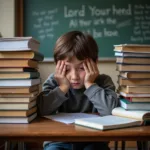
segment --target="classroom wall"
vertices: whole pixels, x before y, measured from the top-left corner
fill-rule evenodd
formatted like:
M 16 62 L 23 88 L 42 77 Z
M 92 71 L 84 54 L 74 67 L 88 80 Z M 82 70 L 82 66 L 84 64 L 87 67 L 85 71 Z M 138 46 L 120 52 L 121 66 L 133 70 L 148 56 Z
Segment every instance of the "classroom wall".
M 2 35 L 2 36 L 6 37 L 10 37 L 14 36 L 14 30 L 15 32 L 14 27 L 14 0 L 0 0 L 0 31 Z
M 14 28 L 15 24 L 14 11 L 14 0 L 0 0 L 0 31 L 4 37 L 10 37 L 14 36 Z M 116 66 L 114 61 L 112 62 L 104 61 L 106 62 L 99 62 L 98 65 L 100 72 L 100 73 L 104 73 L 110 75 L 112 78 L 116 86 L 117 86 L 117 76 L 118 72 L 116 70 Z M 39 64 L 39 69 L 41 76 L 42 80 L 42 84 L 46 78 L 47 78 L 50 73 L 54 72 L 55 68 L 55 67 L 54 63 L 50 62 L 43 62 Z

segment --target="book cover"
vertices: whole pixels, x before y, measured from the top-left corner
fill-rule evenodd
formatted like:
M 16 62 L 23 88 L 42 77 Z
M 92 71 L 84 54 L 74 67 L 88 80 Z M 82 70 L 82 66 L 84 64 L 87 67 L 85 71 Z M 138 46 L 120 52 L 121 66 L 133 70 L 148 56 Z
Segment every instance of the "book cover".
M 150 86 L 143 86 L 145 85 L 141 86 L 131 86 L 125 85 L 127 86 L 119 86 L 119 91 L 121 91 L 127 93 L 149 93 L 150 95 Z
M 34 51 L 5 51 L 1 52 L 0 50 L 0 59 L 32 59 L 38 61 L 42 61 L 44 59 L 44 55 L 42 53 Z
M 26 110 L 0 110 L 0 117 L 26 117 L 36 112 L 37 111 L 37 107 L 36 106 L 34 107 L 30 108 L 32 109 Z
M 35 113 L 27 117 L 0 117 L 0 123 L 29 123 L 34 120 L 37 116 L 37 113 Z
M 119 64 L 140 64 L 138 65 L 144 64 L 149 65 L 150 63 L 150 58 L 132 58 L 124 57 L 126 58 L 122 57 L 116 57 L 116 63 Z
M 34 97 L 23 97 L 25 98 L 19 97 L 0 97 L 0 104 L 3 103 L 30 103 L 32 101 L 36 100 L 36 96 Z
M 114 51 L 125 52 L 141 52 L 150 53 L 150 45 L 140 44 L 122 44 L 118 45 L 114 45 Z
M 0 68 L 0 73 L 9 72 L 35 72 L 39 71 L 35 68 L 25 67 L 9 67 L 5 68 Z
M 4 72 L 2 73 L 0 73 L 0 79 L 32 79 L 39 78 L 40 77 L 40 73 L 38 72 L 6 72 L 8 73 Z
M 122 117 L 110 115 L 106 116 L 100 117 L 87 118 L 75 119 L 75 123 L 76 125 L 80 125 L 86 127 L 92 128 L 100 130 L 107 130 L 112 129 L 123 128 L 128 127 L 139 126 L 141 125 L 141 121 L 134 119 Z
M 125 110 L 125 109 L 121 107 L 117 107 L 112 110 L 112 115 L 117 116 L 130 118 L 135 119 L 141 121 L 143 121 L 150 120 L 150 111 L 138 110 Z
M 125 109 L 128 110 L 146 110 L 150 111 L 150 103 L 146 102 L 148 103 L 144 102 L 142 103 L 134 102 L 130 102 L 127 100 L 122 98 L 121 100 L 120 98 L 120 106 Z
M 4 79 L 5 80 L 1 79 L 0 82 L 0 87 L 11 87 L 9 86 L 14 87 L 26 87 L 35 85 L 39 85 L 41 83 L 41 79 L 39 78 L 37 79 L 8 79 L 10 80 Z
M 28 110 L 36 105 L 36 100 L 32 101 L 28 103 L 0 103 L 0 110 Z
M 120 72 L 119 76 L 120 75 L 122 77 L 131 79 L 131 78 L 135 79 L 136 78 L 142 78 L 143 79 L 148 78 L 146 79 L 150 78 L 150 72 Z
M 38 62 L 33 60 L 21 60 L 13 59 L 15 60 L 11 59 L 3 59 L 5 60 L 0 59 L 0 67 L 4 68 L 7 67 L 26 67 L 37 68 L 38 66 Z
M 7 97 L 14 97 L 12 98 L 16 97 L 14 98 L 21 97 L 19 98 L 30 97 L 34 97 L 38 95 L 39 93 L 39 91 L 34 91 L 30 93 L 0 93 L 0 97 L 4 97 L 2 98 Z
M 118 84 L 122 86 L 149 86 L 150 84 L 150 79 L 131 79 L 123 78 L 119 76 L 118 79 Z
M 135 58 L 150 58 L 150 53 L 146 53 L 142 52 L 139 53 L 135 52 L 119 52 L 115 51 L 115 56 L 118 57 L 122 57 Z
M 11 38 L 0 38 L 0 51 L 26 51 L 31 50 L 38 51 L 40 44 L 41 43 L 32 37 L 13 37 Z
M 122 71 L 126 72 L 124 71 L 128 72 L 132 71 L 133 72 L 150 72 L 150 65 L 137 65 L 133 64 L 135 65 L 131 64 L 133 65 L 129 64 L 131 65 L 127 64 L 116 64 L 116 70 L 118 71 Z
M 150 97 L 150 94 L 148 93 L 126 93 L 122 91 L 119 91 L 119 93 L 121 96 L 128 97 L 142 97 L 140 98 L 145 97 Z
M 150 102 L 150 97 L 122 97 L 124 98 L 131 102 Z
M 35 86 L 23 87 L 9 87 L 11 86 L 7 87 L 0 87 L 0 93 L 3 94 L 8 93 L 6 94 L 14 93 L 15 94 L 22 93 L 26 94 L 24 93 L 30 93 L 36 91 L 40 90 L 39 89 L 39 86 L 37 85 L 33 85 Z

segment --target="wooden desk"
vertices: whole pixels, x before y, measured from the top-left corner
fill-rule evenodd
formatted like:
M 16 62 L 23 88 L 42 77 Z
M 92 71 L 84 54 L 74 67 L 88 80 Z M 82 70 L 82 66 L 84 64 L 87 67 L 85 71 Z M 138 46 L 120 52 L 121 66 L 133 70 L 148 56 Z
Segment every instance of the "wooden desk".
M 68 125 L 61 123 L 52 121 L 48 119 L 42 118 L 37 118 L 39 119 L 35 119 L 32 123 L 28 124 L 0 124 L 0 140 L 19 141 L 26 141 L 24 142 L 31 141 L 38 141 L 36 140 L 45 141 L 49 140 L 52 141 L 102 141 L 146 141 L 150 140 L 150 126 L 145 126 L 130 128 L 126 128 L 114 130 L 102 131 L 92 129 L 75 125 L 71 124 L 72 125 Z

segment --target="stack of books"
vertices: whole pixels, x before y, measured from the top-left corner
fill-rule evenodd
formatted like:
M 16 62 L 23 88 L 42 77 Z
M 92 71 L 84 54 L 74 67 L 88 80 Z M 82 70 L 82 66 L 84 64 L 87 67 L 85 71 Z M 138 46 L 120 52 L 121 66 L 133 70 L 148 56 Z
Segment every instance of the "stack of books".
M 118 83 L 119 87 L 118 88 L 118 92 L 121 96 L 120 101 L 121 107 L 122 107 L 127 110 L 133 110 L 150 111 L 150 45 L 134 44 L 124 44 L 120 45 L 114 45 L 114 51 L 115 51 L 117 71 L 119 71 L 118 79 Z
M 38 71 L 38 63 L 43 60 L 44 56 L 39 52 L 38 51 L 40 44 L 38 41 L 31 37 L 16 37 L 12 38 L 0 38 L 0 123 L 28 123 L 35 119 L 37 115 L 36 99 L 39 92 L 39 86 L 41 82 L 40 75 Z

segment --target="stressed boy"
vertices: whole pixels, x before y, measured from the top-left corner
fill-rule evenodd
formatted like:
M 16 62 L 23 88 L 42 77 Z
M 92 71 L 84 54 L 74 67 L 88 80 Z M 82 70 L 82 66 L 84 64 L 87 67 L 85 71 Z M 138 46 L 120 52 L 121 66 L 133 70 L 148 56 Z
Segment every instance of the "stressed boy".
M 91 113 L 99 113 L 99 116 L 110 115 L 113 108 L 117 107 L 118 103 L 117 96 L 115 92 L 115 87 L 112 80 L 109 76 L 104 74 L 100 74 L 98 67 L 98 47 L 96 42 L 91 35 L 83 33 L 79 31 L 71 31 L 61 36 L 56 42 L 54 50 L 54 59 L 56 64 L 56 68 L 54 73 L 50 75 L 43 85 L 43 90 L 40 94 L 38 98 L 38 106 L 40 115 L 49 115 L 55 112 L 61 112 L 74 113 L 78 112 Z M 108 142 L 87 142 L 82 143 L 74 143 L 78 149 L 87 150 L 95 150 L 100 149 L 105 150 L 109 150 L 108 146 Z M 45 150 L 71 150 L 72 147 L 72 143 L 68 142 L 69 143 L 61 142 L 47 142 L 44 147 Z

